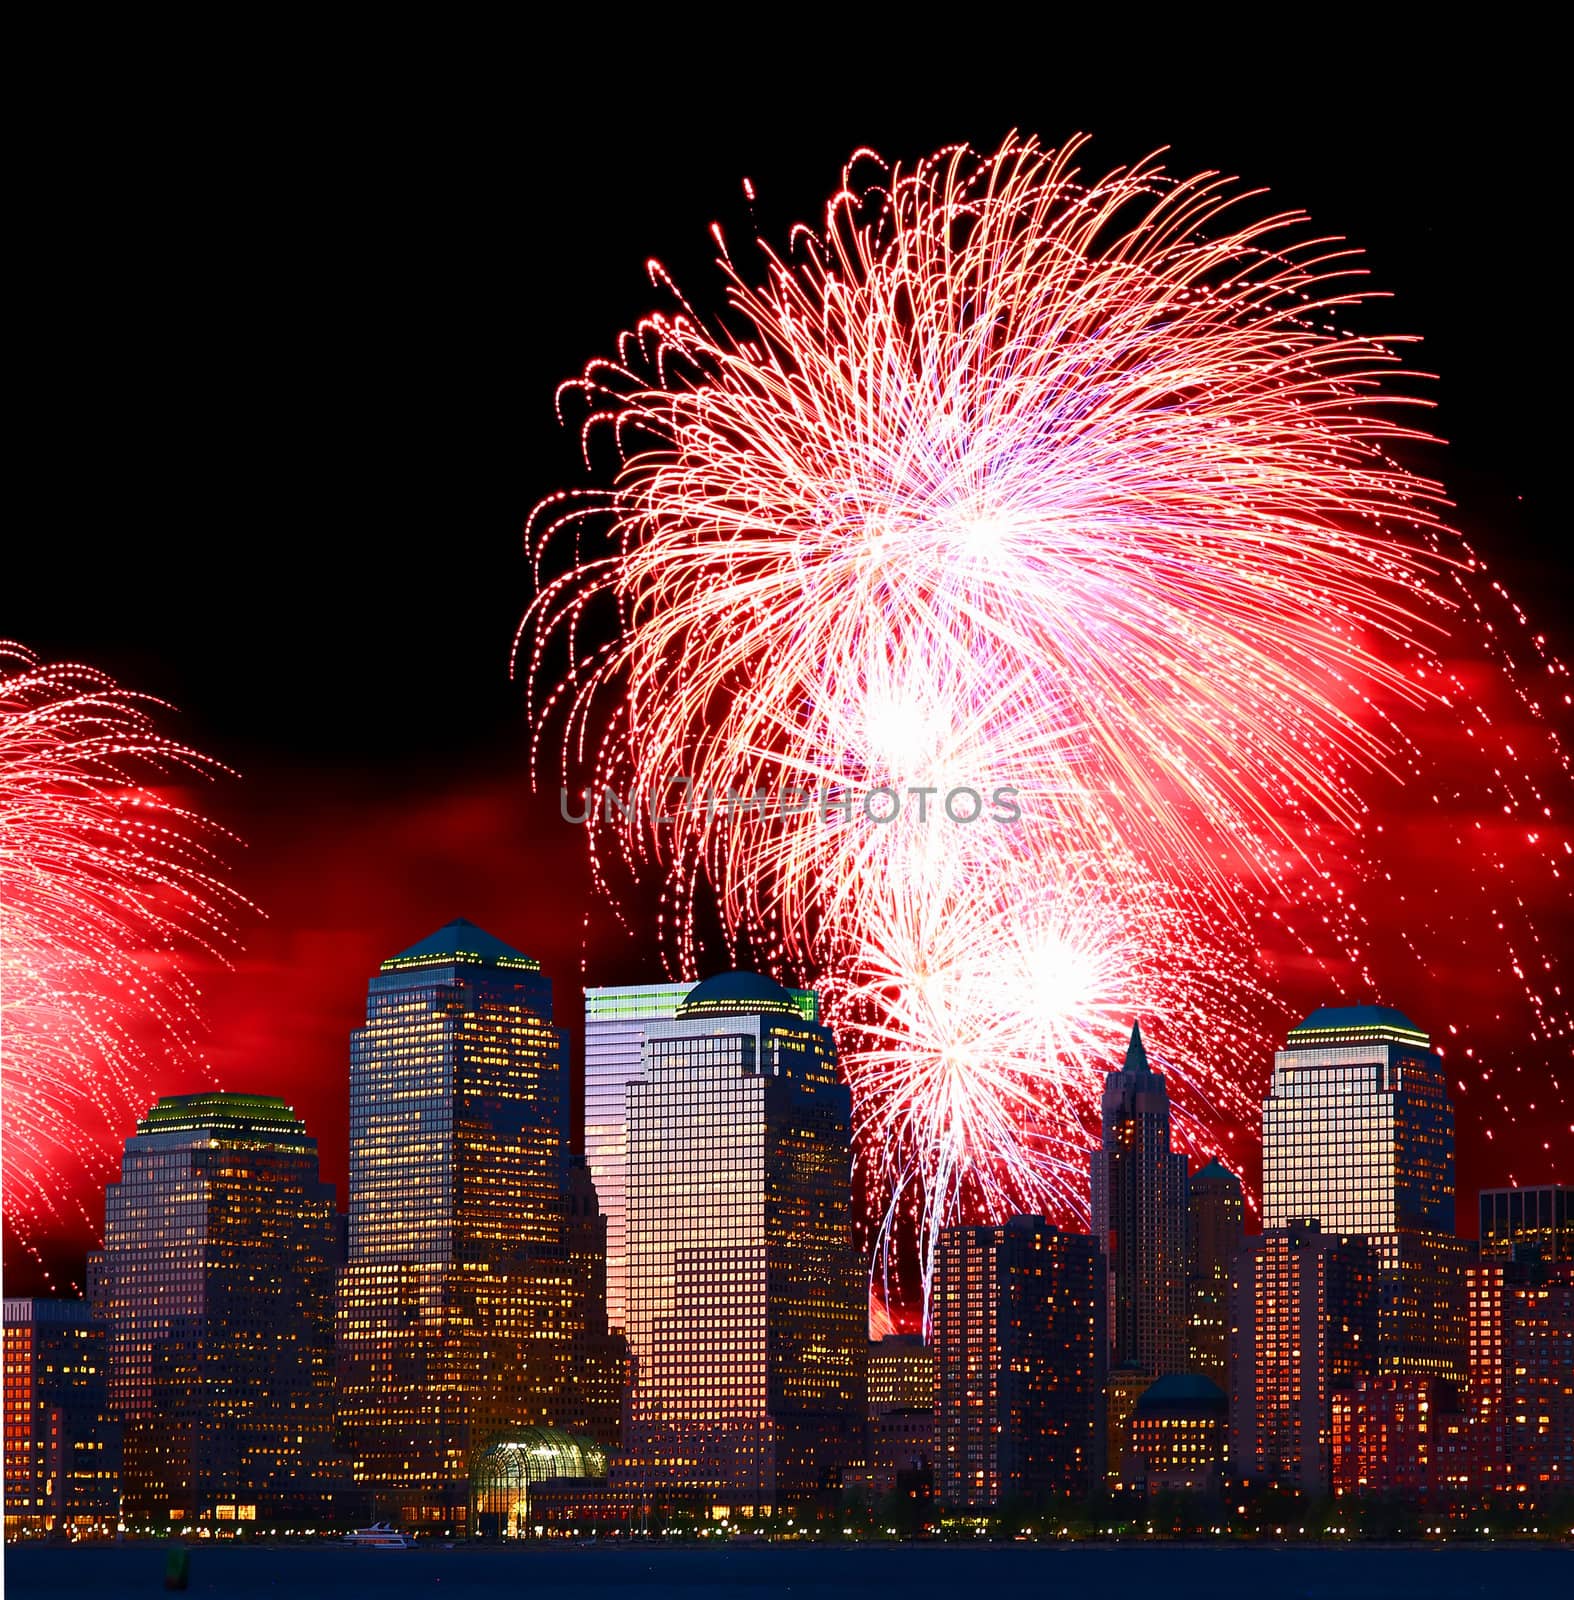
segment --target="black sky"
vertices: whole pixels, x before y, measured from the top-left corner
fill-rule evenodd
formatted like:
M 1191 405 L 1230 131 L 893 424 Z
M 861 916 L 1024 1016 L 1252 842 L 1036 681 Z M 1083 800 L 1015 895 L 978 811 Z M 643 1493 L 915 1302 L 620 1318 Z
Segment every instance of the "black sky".
M 519 530 L 535 498 L 577 477 L 574 439 L 553 421 L 553 387 L 658 300 L 642 269 L 656 255 L 699 297 L 715 292 L 709 223 L 747 237 L 741 179 L 753 179 L 765 236 L 817 215 L 848 153 L 862 143 L 908 159 L 960 138 L 987 145 L 1015 126 L 1052 142 L 1083 129 L 1101 167 L 1170 144 L 1176 170 L 1224 169 L 1366 248 L 1375 283 L 1395 292 L 1387 325 L 1426 336 L 1420 364 L 1438 374 L 1444 470 L 1466 530 L 1559 628 L 1568 577 L 1541 490 L 1561 320 L 1561 277 L 1549 238 L 1562 182 L 1544 122 L 1554 52 L 1530 30 L 1439 41 L 1435 13 L 1406 33 L 1309 23 L 1298 38 L 1189 21 L 1155 33 L 1135 17 L 1066 34 L 1049 12 L 930 40 L 877 18 L 828 32 L 784 13 L 765 34 L 692 29 L 676 16 L 627 38 L 609 13 L 573 40 L 539 23 L 534 39 L 274 36 L 207 50 L 201 40 L 99 39 L 49 59 L 12 234 L 25 348 L 18 460 L 30 491 L 13 534 L 1 626 L 49 654 L 85 655 L 181 705 L 196 740 L 253 773 L 282 759 L 412 780 L 426 765 L 477 761 L 514 746 L 517 700 L 505 675 L 511 631 L 531 591 Z

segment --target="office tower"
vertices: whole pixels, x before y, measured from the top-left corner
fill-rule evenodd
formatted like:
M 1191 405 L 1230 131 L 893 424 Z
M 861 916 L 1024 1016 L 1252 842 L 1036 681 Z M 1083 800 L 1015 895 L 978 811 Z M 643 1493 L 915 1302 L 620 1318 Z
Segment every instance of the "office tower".
M 1463 1272 L 1471 1247 L 1454 1237 L 1454 1121 L 1442 1061 L 1430 1048 L 1428 1037 L 1399 1011 L 1377 1005 L 1318 1009 L 1287 1036 L 1286 1048 L 1276 1053 L 1270 1096 L 1264 1104 L 1264 1227 L 1277 1228 L 1315 1218 L 1329 1234 L 1360 1235 L 1374 1241 L 1381 1266 L 1377 1370 L 1463 1380 L 1465 1374 Z
M 621 1447 L 629 1374 L 625 1336 L 609 1330 L 607 1315 L 606 1224 L 585 1156 L 570 1156 L 566 1211 L 567 1247 L 575 1303 L 565 1404 L 560 1411 L 561 1426 L 569 1433 L 587 1438 L 608 1449 Z
M 1139 1029 L 1134 1025 L 1123 1067 L 1108 1074 L 1102 1100 L 1102 1147 L 1091 1155 L 1093 1233 L 1106 1257 L 1110 1281 L 1110 1365 L 1134 1365 L 1154 1376 L 1184 1371 L 1187 1353 L 1187 1169 L 1184 1155 L 1170 1150 L 1170 1105 L 1163 1077 L 1149 1066 Z
M 625 1197 L 627 1088 L 641 1077 L 646 1030 L 651 1023 L 672 1021 L 694 984 L 681 982 L 585 988 L 585 1070 L 584 1137 L 586 1157 L 607 1226 L 607 1313 L 610 1328 L 622 1331 L 626 1321 L 626 1201 Z M 789 989 L 805 1022 L 819 1022 L 817 997 L 811 992 Z
M 1165 1376 L 1151 1383 L 1135 1403 L 1130 1422 L 1131 1451 L 1141 1483 L 1149 1495 L 1168 1492 L 1213 1493 L 1220 1489 L 1227 1434 L 1228 1402 L 1224 1391 L 1210 1379 L 1195 1373 Z
M 953 1507 L 988 1507 L 1008 1497 L 1085 1496 L 1102 1470 L 1100 1416 L 1107 1344 L 1105 1267 L 1093 1237 L 1065 1233 L 1036 1216 L 1019 1216 L 997 1226 L 951 1227 L 940 1233 L 931 1305 L 936 1366 L 937 1495 Z
M 837 1079 L 833 1040 L 827 1028 L 805 1019 L 789 991 L 753 973 L 727 972 L 691 989 L 672 1021 L 648 1023 L 643 1076 L 628 1087 L 627 1244 L 627 1331 L 634 1368 L 633 1429 L 653 1481 L 708 1490 L 737 1515 L 801 1503 L 830 1483 L 856 1446 L 864 1411 L 867 1287 L 852 1229 L 850 1093 Z
M 1449 1492 L 1451 1427 L 1461 1421 L 1457 1389 L 1445 1380 L 1421 1376 L 1362 1376 L 1332 1396 L 1332 1488 L 1336 1496 L 1390 1495 L 1416 1499 Z
M 1534 1187 L 1485 1189 L 1479 1195 L 1481 1260 L 1507 1260 L 1517 1255 L 1536 1253 L 1546 1262 L 1574 1260 L 1574 1188 L 1564 1185 L 1543 1185 Z
M 935 1361 L 933 1348 L 917 1334 L 892 1334 L 869 1343 L 867 1362 L 868 1403 L 871 1414 L 894 1409 L 933 1409 L 935 1394 Z
M 1230 1468 L 1232 1477 L 1256 1487 L 1271 1486 L 1325 1494 L 1331 1483 L 1331 1399 L 1336 1389 L 1373 1370 L 1377 1328 L 1378 1264 L 1375 1248 L 1367 1240 L 1324 1233 L 1314 1221 L 1268 1231 L 1245 1242 L 1233 1268 L 1230 1307 Z
M 1487 1488 L 1545 1502 L 1574 1489 L 1574 1262 L 1547 1262 L 1533 1256 L 1522 1261 L 1488 1261 L 1467 1269 L 1469 1364 L 1468 1398 L 1481 1484 Z
M 84 1301 L 6 1298 L 3 1309 L 4 1426 L 4 1537 L 115 1532 L 121 1509 L 120 1457 L 121 1431 L 108 1412 L 107 1330 Z
M 333 1187 L 320 1180 L 316 1143 L 283 1100 L 270 1096 L 207 1092 L 161 1097 L 125 1144 L 120 1182 L 107 1186 L 104 1246 L 90 1266 L 90 1292 L 95 1311 L 107 1325 L 110 1407 L 125 1422 L 123 1480 L 127 1521 L 247 1520 L 308 1512 L 337 1469 L 332 1450 L 332 1318 L 336 1255 Z
M 1244 1201 L 1239 1179 L 1215 1157 L 1189 1179 L 1188 1238 L 1189 1288 L 1188 1369 L 1209 1378 L 1222 1388 L 1227 1381 L 1227 1345 L 1230 1269 L 1244 1237 Z
M 352 1033 L 348 1263 L 341 1277 L 338 1314 L 339 1413 L 356 1480 L 372 1491 L 381 1510 L 413 1523 L 462 1524 L 468 1507 L 468 1464 L 481 1447 L 514 1427 L 555 1424 L 563 1408 L 570 1348 L 581 1318 L 567 1243 L 565 1203 L 569 1108 L 566 1041 L 551 1020 L 551 984 L 535 961 L 461 918 L 388 960 L 369 981 L 365 1024 Z

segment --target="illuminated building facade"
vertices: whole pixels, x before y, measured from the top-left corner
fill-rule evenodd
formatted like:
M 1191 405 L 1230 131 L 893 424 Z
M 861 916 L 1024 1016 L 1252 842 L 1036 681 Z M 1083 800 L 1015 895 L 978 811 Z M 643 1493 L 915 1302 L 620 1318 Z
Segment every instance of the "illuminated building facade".
M 1332 1485 L 1335 1496 L 1391 1495 L 1422 1499 L 1450 1492 L 1451 1445 L 1460 1416 L 1457 1392 L 1447 1381 L 1421 1376 L 1362 1376 L 1332 1396 Z
M 958 1508 L 985 1508 L 1015 1495 L 1084 1497 L 1104 1465 L 1100 1423 L 1105 1371 L 1107 1282 L 1104 1261 L 1092 1236 L 1064 1233 L 1036 1216 L 1019 1216 L 997 1226 L 950 1227 L 940 1233 L 931 1305 L 936 1369 L 936 1493 L 943 1504 Z
M 857 1446 L 864 1416 L 868 1289 L 852 1232 L 850 1092 L 837 1079 L 833 1040 L 827 1028 L 806 1019 L 791 992 L 756 974 L 732 972 L 709 979 L 690 990 L 672 1021 L 648 1024 L 643 1076 L 628 1087 L 627 1244 L 627 1334 L 634 1367 L 633 1430 L 653 1483 L 704 1489 L 736 1516 L 801 1503 L 831 1484 Z
M 651 1023 L 674 1021 L 678 1008 L 695 985 L 683 982 L 585 988 L 585 1021 L 584 1149 L 607 1230 L 607 1316 L 612 1330 L 623 1330 L 626 1322 L 626 1229 L 627 1089 L 642 1076 L 646 1030 Z M 805 1022 L 819 1022 L 817 997 L 811 991 L 789 990 Z
M 1188 1371 L 1206 1376 L 1222 1389 L 1227 1381 L 1228 1307 L 1230 1272 L 1244 1236 L 1244 1199 L 1239 1179 L 1215 1157 L 1189 1179 L 1188 1255 L 1189 1269 Z
M 7 1298 L 4 1302 L 4 1530 L 6 1539 L 76 1532 L 114 1533 L 121 1513 L 120 1427 L 109 1419 L 107 1330 L 83 1301 Z
M 1279 1228 L 1315 1218 L 1329 1234 L 1366 1236 L 1378 1250 L 1381 1270 L 1377 1370 L 1464 1381 L 1464 1273 L 1471 1247 L 1454 1237 L 1454 1118 L 1442 1062 L 1424 1032 L 1393 1008 L 1368 1005 L 1319 1009 L 1288 1035 L 1286 1047 L 1276 1054 L 1270 1095 L 1264 1105 L 1264 1228 Z
M 1151 1383 L 1137 1400 L 1130 1420 L 1130 1449 L 1146 1493 L 1213 1493 L 1220 1489 L 1227 1434 L 1228 1402 L 1224 1391 L 1210 1379 L 1195 1373 L 1165 1376 Z
M 333 1187 L 320 1180 L 316 1143 L 283 1100 L 267 1096 L 208 1092 L 161 1097 L 126 1142 L 120 1181 L 107 1187 L 104 1248 L 90 1263 L 90 1299 L 107 1328 L 111 1410 L 124 1422 L 123 1486 L 127 1521 L 133 1524 L 271 1517 L 308 1498 L 338 1471 L 332 1448 L 333 1298 L 337 1251 Z
M 1150 1067 L 1138 1027 L 1134 1026 L 1123 1066 L 1108 1075 L 1102 1099 L 1102 1146 L 1091 1155 L 1092 1231 L 1105 1255 L 1109 1276 L 1110 1364 L 1135 1366 L 1155 1377 L 1185 1370 L 1188 1326 L 1187 1173 L 1185 1156 L 1170 1149 L 1170 1106 L 1164 1078 Z
M 933 1409 L 935 1397 L 935 1351 L 917 1334 L 892 1334 L 869 1343 L 867 1362 L 868 1404 L 871 1414 L 898 1409 Z
M 352 1034 L 348 1264 L 341 1278 L 338 1309 L 339 1413 L 356 1480 L 374 1492 L 380 1508 L 404 1520 L 462 1526 L 468 1511 L 468 1470 L 474 1452 L 510 1428 L 561 1424 L 571 1406 L 568 1373 L 574 1341 L 585 1333 L 586 1313 L 569 1248 L 565 1194 L 568 1172 L 569 1093 L 566 1038 L 551 1022 L 552 986 L 535 961 L 461 918 L 382 964 L 369 983 L 365 1024 Z
M 1378 1259 L 1370 1241 L 1326 1234 L 1312 1221 L 1269 1231 L 1245 1242 L 1232 1272 L 1229 1379 L 1230 1469 L 1233 1478 L 1250 1484 L 1326 1494 L 1331 1484 L 1331 1405 L 1335 1390 L 1374 1370 L 1378 1315 Z
M 1486 1488 L 1540 1501 L 1567 1494 L 1574 1485 L 1574 1263 L 1532 1259 L 1487 1262 L 1467 1268 L 1469 1360 L 1468 1397 L 1481 1483 Z
M 1564 1185 L 1545 1185 L 1532 1187 L 1487 1189 L 1479 1193 L 1479 1225 L 1480 1257 L 1484 1260 L 1505 1260 L 1535 1252 L 1546 1262 L 1574 1260 L 1574 1189 Z

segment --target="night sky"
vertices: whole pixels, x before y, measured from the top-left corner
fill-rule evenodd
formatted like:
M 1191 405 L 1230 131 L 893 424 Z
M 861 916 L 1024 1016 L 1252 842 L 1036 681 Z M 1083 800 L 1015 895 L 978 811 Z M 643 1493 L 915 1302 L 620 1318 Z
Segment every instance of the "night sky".
M 604 37 L 510 49 L 401 39 L 272 40 L 215 52 L 207 71 L 121 72 L 113 40 L 44 69 L 50 109 L 31 133 L 11 242 L 25 278 L 21 511 L 13 509 L 0 628 L 49 658 L 83 658 L 181 708 L 165 727 L 242 771 L 201 802 L 246 841 L 234 880 L 268 915 L 244 928 L 245 955 L 203 977 L 216 1082 L 288 1095 L 321 1141 L 327 1177 L 345 1182 L 348 1035 L 377 961 L 462 914 L 539 957 L 558 985 L 558 1021 L 575 1028 L 579 985 L 659 976 L 658 952 L 591 900 L 581 837 L 558 822 L 556 793 L 529 794 L 523 693 L 509 678 L 511 634 L 532 593 L 521 528 L 537 498 L 582 480 L 574 435 L 554 422 L 553 389 L 657 301 L 643 264 L 658 257 L 693 298 L 715 296 L 710 223 L 747 237 L 742 179 L 753 180 L 762 235 L 813 220 L 857 145 L 908 159 L 959 139 L 988 147 L 1015 126 L 1052 143 L 1087 130 L 1099 169 L 1169 144 L 1171 170 L 1224 169 L 1366 248 L 1388 327 L 1423 334 L 1447 447 L 1416 462 L 1446 479 L 1464 532 L 1563 657 L 1574 648 L 1565 531 L 1551 520 L 1546 383 L 1563 344 L 1560 270 L 1543 240 L 1563 182 L 1543 126 L 1545 41 L 1472 38 L 1442 53 L 1312 31 L 1295 46 L 1123 39 L 1136 21 L 1082 36 L 936 38 L 893 56 L 880 34 L 700 46 L 674 20 L 612 57 Z M 1525 1007 L 1458 939 L 1443 939 L 1429 968 L 1396 957 L 1383 995 L 1440 1036 L 1459 1025 L 1477 1053 L 1459 1079 L 1461 1231 L 1480 1183 L 1571 1177 L 1568 1040 L 1528 1043 Z M 1367 908 L 1379 940 L 1450 901 L 1464 880 L 1456 841 L 1482 821 L 1397 788 L 1373 796 L 1394 852 Z M 1522 887 L 1550 952 L 1567 956 L 1571 927 L 1567 878 Z M 44 1241 L 58 1282 L 79 1281 L 85 1226 Z M 1322 975 L 1283 964 L 1279 986 L 1305 1010 L 1329 997 Z M 6 1235 L 8 1292 L 43 1281 Z M 1556 828 L 1568 831 L 1567 794 L 1546 767 Z M 1454 659 L 1488 682 L 1480 652 L 1462 643 Z M 1502 694 L 1505 727 L 1524 713 Z

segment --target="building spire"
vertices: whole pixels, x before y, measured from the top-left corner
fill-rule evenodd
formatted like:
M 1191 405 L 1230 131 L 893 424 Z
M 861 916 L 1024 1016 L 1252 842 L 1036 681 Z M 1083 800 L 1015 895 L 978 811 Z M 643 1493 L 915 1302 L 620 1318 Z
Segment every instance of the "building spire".
M 1124 1062 L 1123 1071 L 1147 1073 L 1150 1069 L 1140 1031 L 1140 1026 L 1134 1022 Z

